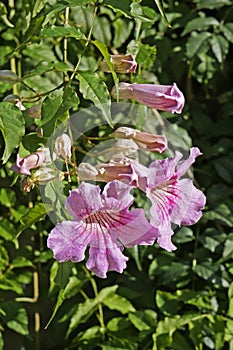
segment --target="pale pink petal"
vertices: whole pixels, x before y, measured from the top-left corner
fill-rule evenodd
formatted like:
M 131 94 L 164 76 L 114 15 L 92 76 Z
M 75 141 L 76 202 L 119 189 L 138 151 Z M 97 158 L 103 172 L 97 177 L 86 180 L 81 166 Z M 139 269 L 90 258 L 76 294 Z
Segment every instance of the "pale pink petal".
M 104 201 L 105 210 L 122 210 L 129 207 L 133 202 L 134 201 L 134 197 L 130 194 L 130 190 L 133 188 L 128 185 L 120 181 L 116 180 L 115 180 L 106 184 L 102 195 L 103 203 Z
M 103 205 L 100 194 L 100 188 L 97 186 L 87 183 L 82 182 L 79 188 L 71 191 L 69 196 L 66 202 L 66 208 L 69 214 L 75 218 L 76 219 L 82 219 L 84 218 L 93 212 L 103 208 Z
M 107 278 L 106 273 L 111 270 L 116 272 L 122 273 L 126 265 L 126 261 L 129 259 L 122 254 L 122 249 L 121 245 L 117 244 L 109 234 L 104 230 L 99 230 L 98 234 L 94 235 L 90 245 L 89 253 L 89 257 L 86 264 L 87 268 L 92 271 L 98 276 L 102 278 Z
M 193 146 L 190 150 L 190 153 L 189 158 L 183 161 L 179 162 L 178 167 L 177 165 L 177 170 L 176 172 L 179 177 L 185 174 L 187 171 L 195 161 L 195 160 L 198 156 L 202 155 L 202 154 L 199 149 L 200 148 L 194 147 Z
M 157 241 L 160 247 L 168 251 L 172 251 L 177 249 L 175 245 L 172 243 L 171 238 L 171 237 L 174 233 L 169 225 L 163 225 L 158 228 L 159 233 L 159 237 Z
M 84 223 L 75 221 L 64 221 L 56 226 L 50 233 L 48 239 L 47 244 L 49 248 L 53 250 L 54 256 L 59 262 L 63 262 L 69 260 L 75 262 L 82 261 L 85 256 L 85 251 L 92 237 L 91 227 L 88 228 Z
M 158 230 L 154 227 L 152 227 L 146 219 L 143 209 L 135 209 L 130 212 L 123 211 L 118 214 L 118 218 L 116 218 L 114 222 L 117 223 L 115 227 L 110 227 L 110 232 L 111 236 L 117 237 L 120 241 L 122 243 L 127 247 L 132 247 L 138 244 L 148 245 L 152 245 L 158 237 Z
M 171 213 L 171 222 L 181 225 L 191 225 L 195 223 L 201 218 L 202 212 L 201 212 L 204 208 L 206 199 L 204 194 L 200 190 L 195 187 L 190 179 L 181 179 L 177 185 L 179 195 Z

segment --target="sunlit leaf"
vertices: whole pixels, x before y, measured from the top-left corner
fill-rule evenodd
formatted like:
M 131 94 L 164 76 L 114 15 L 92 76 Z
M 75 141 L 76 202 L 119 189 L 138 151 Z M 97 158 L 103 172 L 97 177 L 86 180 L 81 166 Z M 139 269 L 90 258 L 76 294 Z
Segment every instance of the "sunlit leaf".
M 25 130 L 24 127 L 24 121 L 22 117 L 22 113 L 19 108 L 15 107 L 15 106 L 8 102 L 2 102 L 0 105 L 0 129 L 3 135 L 5 142 L 5 148 L 2 159 L 3 159 L 3 163 L 6 163 L 15 148 L 18 147 Z

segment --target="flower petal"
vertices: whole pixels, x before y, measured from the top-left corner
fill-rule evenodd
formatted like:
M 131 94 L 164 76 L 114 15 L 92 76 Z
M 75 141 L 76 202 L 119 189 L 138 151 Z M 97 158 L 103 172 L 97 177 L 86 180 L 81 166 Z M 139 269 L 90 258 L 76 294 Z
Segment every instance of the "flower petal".
M 59 262 L 63 262 L 69 260 L 75 262 L 82 261 L 85 256 L 85 251 L 87 246 L 91 239 L 92 235 L 91 231 L 87 229 L 86 225 L 81 222 L 73 221 L 66 221 L 59 224 L 50 232 L 47 243 L 48 247 L 53 250 L 54 256 Z
M 133 188 L 128 185 L 120 181 L 116 180 L 115 180 L 106 184 L 103 191 L 102 196 L 102 198 L 104 202 L 104 206 L 105 210 L 122 210 L 129 207 L 133 202 L 134 201 L 134 197 L 130 194 L 130 190 Z
M 98 276 L 102 278 L 106 278 L 107 271 L 116 271 L 122 273 L 126 265 L 126 261 L 129 259 L 122 254 L 122 247 L 115 242 L 110 235 L 106 231 L 98 232 L 98 234 L 94 235 L 92 240 L 90 244 L 89 255 L 86 265 L 88 269 L 92 271 Z
M 180 177 L 186 173 L 187 171 L 195 161 L 195 160 L 198 156 L 202 155 L 202 154 L 199 149 L 200 148 L 194 147 L 193 146 L 190 150 L 190 154 L 188 158 L 188 159 L 185 160 L 180 162 L 179 163 L 177 167 L 177 171 L 176 172 L 179 177 Z
M 172 230 L 170 226 L 164 225 L 162 225 L 158 228 L 159 232 L 159 237 L 157 241 L 160 247 L 168 251 L 172 251 L 177 249 L 175 245 L 173 243 L 172 244 L 171 237 L 174 233 Z
M 143 209 L 135 209 L 130 212 L 126 211 L 118 212 L 118 220 L 120 224 L 117 225 L 117 227 L 112 227 L 109 231 L 111 236 L 116 237 L 127 247 L 132 247 L 138 244 L 148 245 L 152 245 L 158 236 L 158 230 L 150 225 L 145 216 Z
M 185 225 L 191 225 L 197 222 L 200 218 L 202 214 L 201 210 L 204 208 L 206 199 L 204 194 L 200 190 L 195 187 L 190 179 L 183 179 L 178 182 L 177 186 L 179 195 L 178 196 L 174 206 L 172 210 L 171 216 L 171 220 L 173 223 Z
M 69 214 L 75 218 L 76 219 L 82 219 L 94 212 L 103 208 L 103 206 L 100 194 L 100 190 L 99 186 L 92 185 L 92 184 L 82 182 L 79 188 L 71 191 L 69 196 L 67 199 L 66 204 L 66 208 Z

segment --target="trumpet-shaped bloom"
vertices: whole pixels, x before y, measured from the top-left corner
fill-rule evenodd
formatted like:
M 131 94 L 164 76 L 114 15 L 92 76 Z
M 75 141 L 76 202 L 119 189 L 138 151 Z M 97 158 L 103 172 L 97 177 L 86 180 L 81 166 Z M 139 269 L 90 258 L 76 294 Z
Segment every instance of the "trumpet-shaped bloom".
M 89 244 L 89 256 L 85 266 L 101 278 L 106 278 L 107 271 L 112 270 L 122 273 L 126 265 L 127 257 L 122 254 L 123 246 L 132 247 L 138 244 L 153 244 L 158 235 L 157 229 L 151 226 L 146 219 L 142 209 L 128 210 L 133 201 L 133 197 L 130 193 L 131 187 L 119 181 L 115 180 L 107 184 L 104 189 L 101 195 L 99 186 L 82 182 L 78 189 L 71 191 L 66 203 L 66 208 L 68 212 L 75 220 L 65 221 L 57 225 L 51 232 L 48 239 L 48 247 L 52 249 L 55 257 L 60 263 L 69 260 L 76 262 L 82 261 L 85 257 L 85 252 Z
M 123 99 L 127 98 L 134 99 L 139 102 L 144 104 L 149 107 L 173 113 L 181 113 L 185 102 L 183 93 L 179 90 L 176 84 L 170 85 L 139 84 L 135 83 L 131 84 L 125 83 L 119 83 L 119 98 Z M 116 90 L 114 86 L 111 93 L 114 98 L 116 98 Z
M 197 156 L 202 155 L 198 148 L 191 148 L 189 158 L 181 162 L 182 154 L 176 151 L 175 157 L 162 160 L 157 160 L 150 164 L 147 174 L 147 182 L 143 189 L 152 203 L 150 211 L 151 219 L 150 221 L 152 225 L 157 227 L 159 231 L 159 237 L 157 241 L 161 247 L 169 251 L 176 249 L 176 248 L 171 241 L 171 236 L 173 235 L 173 231 L 171 227 L 171 223 L 179 225 L 191 225 L 197 222 L 200 218 L 202 214 L 201 210 L 204 208 L 205 202 L 205 195 L 198 189 L 194 186 L 192 180 L 187 178 L 179 179 L 183 176 L 194 161 Z

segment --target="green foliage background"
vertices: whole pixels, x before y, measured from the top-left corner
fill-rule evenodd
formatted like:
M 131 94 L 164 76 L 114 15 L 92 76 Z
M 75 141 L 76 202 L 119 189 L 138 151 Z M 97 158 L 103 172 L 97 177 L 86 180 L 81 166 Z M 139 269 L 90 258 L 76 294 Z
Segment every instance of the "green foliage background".
M 233 104 L 232 79 L 233 7 L 230 0 L 154 1 L 102 0 L 98 1 L 78 0 L 51 1 L 41 0 L 10 0 L 6 3 L 0 1 L 0 69 L 13 71 L 19 78 L 13 75 L 0 79 L 0 101 L 10 94 L 18 94 L 27 108 L 43 101 L 41 120 L 33 119 L 9 102 L 0 102 L 0 152 L 2 157 L 0 187 L 0 349 L 90 349 L 117 350 L 196 349 L 233 349 L 233 260 L 232 175 L 233 171 L 232 124 Z M 167 113 L 161 113 L 179 127 L 189 141 L 203 152 L 194 169 L 195 181 L 207 196 L 207 203 L 202 219 L 192 228 L 180 228 L 173 237 L 178 250 L 170 254 L 155 246 L 126 250 L 130 259 L 127 268 L 122 275 L 111 272 L 105 281 L 90 274 L 82 264 L 58 263 L 53 260 L 52 253 L 46 246 L 47 237 L 52 225 L 41 202 L 40 193 L 35 189 L 28 194 L 21 191 L 18 180 L 10 169 L 18 152 L 22 155 L 35 151 L 50 135 L 55 128 L 80 106 L 89 106 L 91 102 L 110 104 L 109 88 L 119 81 L 169 84 L 176 82 L 186 96 L 186 106 L 181 116 L 172 116 Z M 113 72 L 109 76 L 98 71 L 98 63 L 104 57 L 109 61 L 109 53 L 133 52 L 139 67 L 136 75 L 121 77 Z M 44 130 L 44 140 L 37 135 L 38 126 Z M 106 121 L 111 122 L 107 107 L 103 111 Z M 72 73 L 76 66 L 78 75 Z

